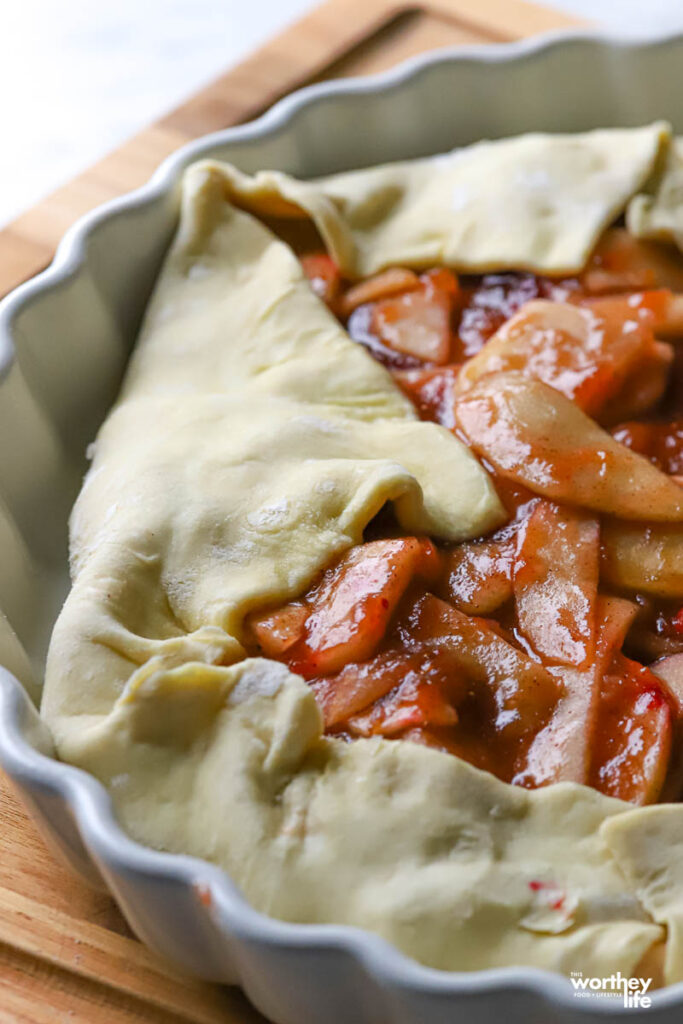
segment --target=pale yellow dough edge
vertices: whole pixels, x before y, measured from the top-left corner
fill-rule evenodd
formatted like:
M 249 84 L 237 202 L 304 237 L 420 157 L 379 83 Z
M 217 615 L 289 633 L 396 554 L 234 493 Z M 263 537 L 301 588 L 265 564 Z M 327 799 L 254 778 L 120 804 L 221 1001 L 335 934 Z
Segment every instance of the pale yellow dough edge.
M 109 787 L 123 826 L 150 846 L 201 856 L 225 867 L 255 906 L 287 920 L 341 922 L 369 928 L 422 962 L 447 970 L 523 964 L 595 975 L 635 971 L 641 957 L 668 936 L 665 981 L 683 979 L 678 936 L 683 908 L 683 878 L 674 866 L 683 827 L 683 808 L 638 810 L 568 783 L 532 793 L 506 785 L 456 758 L 410 744 L 363 740 L 349 745 L 325 738 L 312 690 L 281 665 L 243 657 L 240 626 L 246 611 L 295 596 L 337 554 L 360 540 L 367 521 L 389 500 L 405 529 L 452 540 L 476 536 L 498 525 L 504 514 L 489 478 L 467 449 L 445 430 L 419 421 L 386 372 L 351 340 L 310 290 L 290 249 L 252 215 L 313 218 L 332 252 L 351 274 L 363 275 L 395 261 L 417 266 L 441 261 L 478 270 L 494 263 L 565 272 L 582 266 L 600 232 L 651 179 L 670 145 L 666 125 L 642 129 L 504 140 L 437 158 L 304 183 L 273 172 L 250 179 L 225 165 L 201 164 L 186 174 L 180 230 L 162 271 L 119 400 L 97 437 L 95 458 L 72 516 L 71 544 L 74 585 L 53 633 L 42 710 L 62 758 L 90 770 Z M 512 196 L 516 201 L 495 235 L 487 234 Z M 664 881 L 653 898 L 652 863 Z M 519 231 L 526 224 L 526 250 L 520 250 Z

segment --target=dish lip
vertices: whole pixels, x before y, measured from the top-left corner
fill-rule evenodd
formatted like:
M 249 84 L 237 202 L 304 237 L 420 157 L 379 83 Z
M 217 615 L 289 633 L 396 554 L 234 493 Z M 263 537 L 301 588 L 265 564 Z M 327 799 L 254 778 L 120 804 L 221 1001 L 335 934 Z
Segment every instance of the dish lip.
M 252 908 L 227 873 L 217 866 L 194 856 L 158 851 L 137 842 L 124 832 L 116 819 L 109 793 L 93 775 L 38 751 L 25 736 L 28 716 L 34 709 L 21 683 L 6 669 L 0 666 L 0 761 L 11 779 L 28 788 L 59 797 L 72 811 L 85 844 L 115 874 L 155 877 L 210 893 L 210 914 L 225 934 L 300 950 L 339 950 L 355 958 L 368 975 L 386 984 L 424 995 L 480 995 L 498 991 L 523 990 L 579 1015 L 612 1017 L 624 1011 L 618 1000 L 575 1000 L 568 978 L 547 969 L 527 967 L 500 967 L 468 972 L 443 971 L 422 965 L 379 936 L 354 926 L 327 924 L 299 924 L 280 921 Z M 100 224 L 139 207 L 149 205 L 173 193 L 186 166 L 221 146 L 269 137 L 285 130 L 301 110 L 337 96 L 374 94 L 399 88 L 437 65 L 454 63 L 501 64 L 534 58 L 560 47 L 596 45 L 608 50 L 644 50 L 683 44 L 683 31 L 634 34 L 597 29 L 556 30 L 519 41 L 469 46 L 450 46 L 412 57 L 385 72 L 309 85 L 284 97 L 256 120 L 193 139 L 165 158 L 147 182 L 138 188 L 106 202 L 80 217 L 65 233 L 49 266 L 0 300 L 0 383 L 15 359 L 11 328 L 18 314 L 38 296 L 65 286 L 86 266 L 88 237 Z M 681 1006 L 682 982 L 652 992 L 652 1009 Z

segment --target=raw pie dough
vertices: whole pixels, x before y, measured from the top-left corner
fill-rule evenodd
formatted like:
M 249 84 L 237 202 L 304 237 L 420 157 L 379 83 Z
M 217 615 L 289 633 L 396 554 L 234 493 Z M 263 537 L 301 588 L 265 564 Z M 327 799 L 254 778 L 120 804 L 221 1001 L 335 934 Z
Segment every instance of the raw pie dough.
M 186 172 L 179 232 L 162 269 L 120 397 L 98 435 L 94 459 L 71 519 L 73 587 L 53 632 L 42 711 L 61 757 L 94 773 L 111 791 L 121 822 L 134 837 L 157 848 L 194 854 L 224 866 L 255 906 L 287 921 L 351 923 L 375 931 L 427 965 L 455 970 L 526 964 L 599 976 L 634 972 L 642 957 L 666 940 L 663 981 L 683 980 L 683 807 L 636 809 L 569 782 L 532 792 L 505 784 L 453 756 L 415 745 L 374 739 L 348 744 L 322 736 L 322 720 L 310 687 L 277 662 L 245 658 L 240 639 L 245 613 L 297 596 L 336 555 L 361 540 L 364 526 L 390 500 L 404 529 L 452 541 L 477 536 L 500 524 L 505 515 L 487 473 L 452 433 L 419 419 L 385 370 L 354 342 L 311 291 L 293 251 L 263 223 L 270 218 L 311 219 L 348 276 L 366 275 L 395 262 L 420 267 L 444 262 L 458 269 L 521 268 L 554 273 L 580 270 L 602 230 L 630 205 L 629 222 L 640 232 L 662 230 L 661 207 L 672 225 L 683 207 L 671 203 L 672 143 L 666 124 L 569 136 L 534 135 L 476 145 L 444 156 L 302 182 L 272 171 L 250 178 L 225 164 L 203 163 Z

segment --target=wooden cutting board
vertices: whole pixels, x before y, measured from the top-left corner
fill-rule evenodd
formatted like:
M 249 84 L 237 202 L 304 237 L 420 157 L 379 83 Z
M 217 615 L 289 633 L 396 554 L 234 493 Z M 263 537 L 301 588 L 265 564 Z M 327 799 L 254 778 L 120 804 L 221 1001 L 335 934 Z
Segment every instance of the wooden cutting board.
M 578 23 L 572 18 L 516 0 L 419 0 L 405 4 L 396 0 L 330 0 L 223 76 L 0 231 L 0 296 L 47 265 L 61 235 L 77 217 L 102 202 L 144 183 L 164 157 L 192 138 L 252 118 L 293 88 L 321 79 L 379 71 L 417 53 L 442 46 L 508 41 Z M 111 898 L 90 889 L 54 858 L 0 775 L 0 1024 L 132 1024 L 136 1022 L 195 1022 L 199 1024 L 264 1024 L 239 991 L 189 980 L 146 950 L 134 937 Z

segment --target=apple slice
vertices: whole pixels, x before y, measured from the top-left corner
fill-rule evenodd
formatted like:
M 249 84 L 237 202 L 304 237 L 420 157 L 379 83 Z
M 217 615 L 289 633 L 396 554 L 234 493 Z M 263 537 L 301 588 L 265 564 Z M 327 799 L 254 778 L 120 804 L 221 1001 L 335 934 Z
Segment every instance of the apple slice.
M 431 645 L 414 640 L 400 648 L 392 647 L 363 663 L 346 665 L 339 673 L 311 682 L 322 711 L 326 728 L 333 729 L 351 724 L 352 730 L 368 736 L 374 732 L 399 731 L 396 722 L 407 714 L 406 708 L 419 705 L 421 710 L 415 721 L 406 719 L 402 729 L 427 724 L 449 725 L 457 721 L 456 706 L 468 694 L 468 683 L 459 668 L 455 657 L 447 650 L 440 650 Z
M 621 597 L 601 595 L 599 599 L 599 614 L 600 618 L 597 641 L 598 656 L 601 660 L 603 670 L 609 665 L 613 656 L 621 650 L 630 629 L 639 612 L 639 606 L 633 602 Z
M 535 738 L 528 752 L 526 762 L 514 781 L 533 786 L 564 780 L 586 782 L 590 733 L 598 701 L 599 671 L 596 662 L 596 620 L 598 604 L 599 524 L 595 518 L 540 500 L 520 529 L 513 573 L 516 617 L 521 634 L 564 689 L 550 722 Z
M 334 308 L 340 291 L 341 279 L 339 268 L 329 255 L 323 252 L 304 254 L 300 260 L 303 271 L 316 295 L 330 307 Z
M 683 335 L 683 294 L 670 294 L 664 309 L 655 322 L 655 333 L 661 338 L 680 339 Z
M 302 638 L 309 613 L 307 605 L 300 602 L 292 602 L 279 609 L 269 612 L 252 614 L 247 621 L 247 628 L 250 632 L 266 657 L 278 659 L 285 655 L 289 649 Z
M 580 280 L 587 292 L 599 293 L 659 288 L 670 288 L 675 291 L 683 291 L 683 270 L 680 259 L 673 246 L 637 239 L 625 228 L 612 227 L 603 233 Z
M 683 724 L 683 653 L 678 653 L 660 659 L 652 664 L 650 668 L 653 674 L 663 681 L 670 700 L 672 709 L 678 722 Z
M 357 715 L 398 687 L 407 679 L 418 682 L 423 659 L 412 653 L 391 650 L 379 654 L 364 663 L 346 665 L 340 672 L 312 682 L 316 698 L 322 710 L 326 729 L 337 728 L 353 716 Z
M 520 630 L 547 666 L 553 664 L 583 668 L 595 659 L 595 613 L 597 598 L 599 555 L 599 525 L 597 519 L 546 501 L 539 501 L 520 529 L 513 578 L 516 614 Z
M 425 275 L 419 289 L 377 303 L 372 310 L 371 328 L 389 348 L 428 363 L 443 365 L 449 362 L 452 342 L 451 319 L 454 296 L 457 291 L 457 282 L 454 289 L 449 285 L 456 280 L 447 272 L 440 272 L 440 275 Z
M 597 623 L 594 659 L 582 668 L 567 666 L 550 667 L 549 672 L 564 685 L 564 692 L 547 726 L 536 735 L 528 751 L 525 763 L 512 781 L 532 788 L 566 780 L 588 785 L 593 744 L 599 708 L 601 683 L 605 669 L 611 662 L 614 652 L 620 649 L 627 631 L 636 613 L 636 605 L 621 598 L 599 596 L 596 601 L 595 618 Z
M 615 654 L 609 671 L 603 679 L 592 753 L 590 785 L 607 795 L 639 805 L 656 802 L 666 778 L 672 745 L 672 713 L 663 685 L 650 670 L 620 654 Z
M 562 685 L 555 681 L 545 668 L 507 641 L 496 623 L 463 614 L 442 600 L 428 594 L 418 600 L 406 618 L 411 633 L 418 641 L 448 654 L 463 677 L 476 687 L 483 687 L 493 700 L 495 729 L 498 735 L 516 739 L 536 732 L 546 724 L 560 696 Z
M 376 302 L 382 299 L 420 288 L 420 281 L 417 275 L 411 270 L 400 267 L 393 267 L 353 286 L 344 295 L 340 304 L 340 310 L 343 317 L 348 317 L 358 306 L 368 303 Z
M 674 734 L 672 755 L 669 770 L 659 799 L 669 802 L 680 800 L 683 787 L 683 653 L 677 653 L 660 659 L 650 666 L 651 671 L 663 682 L 672 712 Z
M 291 669 L 308 678 L 333 674 L 350 662 L 362 662 L 372 656 L 382 640 L 395 608 L 414 577 L 432 580 L 438 575 L 440 567 L 438 551 L 430 541 L 413 538 L 374 541 L 354 548 L 333 568 L 327 571 L 318 586 L 304 598 L 309 610 L 302 638 L 285 652 Z
M 561 393 L 543 382 L 510 372 L 483 377 L 455 401 L 456 420 L 475 452 L 486 459 L 500 475 L 524 485 L 534 492 L 559 502 L 576 505 L 627 519 L 683 522 L 683 489 L 644 458 L 621 445 Z
M 617 424 L 621 421 L 640 416 L 649 411 L 662 399 L 668 385 L 674 361 L 674 348 L 665 342 L 655 341 L 652 347 L 640 359 L 636 360 L 618 393 L 604 404 L 600 412 L 600 422 L 605 425 Z
M 479 541 L 461 543 L 444 554 L 444 595 L 455 607 L 469 615 L 486 616 L 491 614 L 513 596 L 512 573 L 515 548 L 515 535 L 505 528 L 499 535 Z
M 683 599 L 683 528 L 677 526 L 648 523 L 628 523 L 618 520 L 604 520 L 602 530 L 602 548 L 601 579 L 613 586 L 664 598 Z
M 453 727 L 458 721 L 457 712 L 447 696 L 445 687 L 428 678 L 407 678 L 397 689 L 375 704 L 367 714 L 352 716 L 347 723 L 347 727 L 351 733 L 363 736 L 380 735 L 388 737 L 398 736 L 409 729 L 434 727 L 441 728 Z
M 595 298 L 583 298 L 578 301 L 583 307 L 592 309 L 604 315 L 609 315 L 611 310 L 615 317 L 635 319 L 650 324 L 656 337 L 676 339 L 683 336 L 683 295 L 672 292 L 666 288 L 651 290 L 635 291 L 628 294 Z
M 507 322 L 461 370 L 458 386 L 464 391 L 487 373 L 518 371 L 549 384 L 591 415 L 596 416 L 605 404 L 617 394 L 632 370 L 650 354 L 655 343 L 651 323 L 638 317 L 622 299 L 619 315 L 609 306 L 603 311 L 574 304 L 539 300 L 528 303 Z

